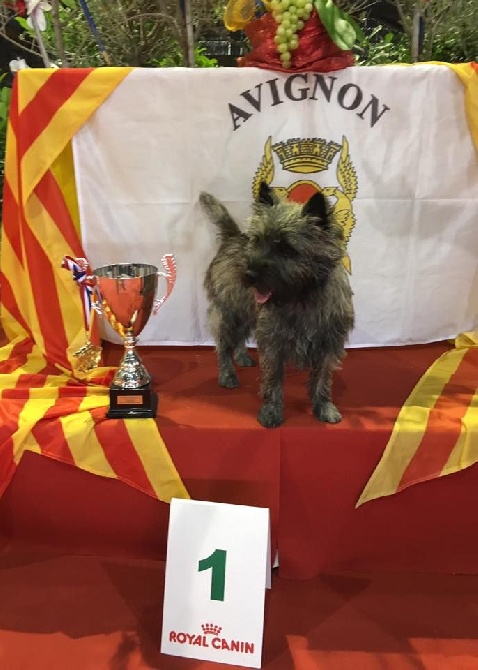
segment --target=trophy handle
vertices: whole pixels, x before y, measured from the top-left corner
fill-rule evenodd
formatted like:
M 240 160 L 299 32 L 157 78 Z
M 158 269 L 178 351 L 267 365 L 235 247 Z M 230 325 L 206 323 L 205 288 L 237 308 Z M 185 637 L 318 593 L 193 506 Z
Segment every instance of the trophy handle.
M 157 298 L 154 300 L 153 315 L 157 314 L 159 309 L 164 303 L 170 295 L 174 287 L 177 273 L 175 259 L 172 254 L 167 254 L 161 259 L 161 262 L 166 272 L 158 272 L 158 277 L 164 277 L 166 280 L 166 292 L 162 298 Z

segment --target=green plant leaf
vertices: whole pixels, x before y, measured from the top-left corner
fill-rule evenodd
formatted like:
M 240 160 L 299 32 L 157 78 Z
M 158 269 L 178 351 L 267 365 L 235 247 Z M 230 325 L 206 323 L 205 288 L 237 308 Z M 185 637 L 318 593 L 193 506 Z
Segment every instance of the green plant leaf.
M 346 13 L 339 9 L 332 0 L 315 0 L 315 7 L 319 15 L 321 21 L 333 42 L 342 50 L 351 50 L 358 38 L 364 40 L 364 35 L 355 22 Z
M 10 88 L 5 86 L 0 89 L 0 97 L 1 101 L 8 105 L 9 105 L 11 96 L 11 90 Z
M 365 34 L 359 25 L 352 17 L 348 15 L 347 18 L 351 25 L 355 31 L 356 35 L 356 42 L 361 43 L 363 43 L 367 39 Z
M 14 18 L 22 28 L 26 31 L 31 34 L 35 34 L 33 30 L 29 25 L 26 19 L 18 16 Z

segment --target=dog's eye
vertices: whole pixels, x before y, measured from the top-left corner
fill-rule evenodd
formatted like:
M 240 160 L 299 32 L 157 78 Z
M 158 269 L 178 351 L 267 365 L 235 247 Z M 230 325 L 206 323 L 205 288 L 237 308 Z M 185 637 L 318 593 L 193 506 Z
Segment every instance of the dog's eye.
M 295 255 L 295 250 L 290 244 L 290 243 L 283 239 L 275 240 L 274 246 L 278 253 L 284 256 L 290 257 Z

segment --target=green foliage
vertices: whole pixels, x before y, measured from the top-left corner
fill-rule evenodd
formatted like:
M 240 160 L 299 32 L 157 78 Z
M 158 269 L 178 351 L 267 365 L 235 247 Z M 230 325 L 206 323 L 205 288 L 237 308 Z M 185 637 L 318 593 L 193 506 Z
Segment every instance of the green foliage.
M 184 65 L 184 60 L 182 52 L 177 48 L 158 60 L 153 59 L 151 65 L 158 67 L 180 67 Z M 217 67 L 218 63 L 216 59 L 207 57 L 205 53 L 205 49 L 196 45 L 195 48 L 195 61 L 196 67 Z
M 357 64 L 367 66 L 395 63 L 412 63 L 411 40 L 407 33 L 385 32 L 383 28 L 376 28 L 360 43 L 354 49 L 357 56 Z M 436 36 L 430 49 L 425 49 L 421 57 L 421 61 L 439 61 L 453 63 L 467 62 L 478 60 L 478 41 L 466 43 L 457 32 L 450 29 L 445 34 Z
M 1 75 L 0 78 L 0 182 L 1 186 L 0 203 L 3 203 L 3 187 L 4 175 L 5 159 L 6 139 L 11 92 L 10 88 L 1 84 L 5 78 L 5 75 Z
M 218 63 L 217 59 L 208 57 L 205 52 L 205 48 L 197 47 L 195 49 L 195 61 L 196 67 L 218 67 Z
M 18 16 L 15 19 L 21 27 L 23 30 L 32 35 L 34 34 L 34 32 L 30 26 L 25 18 Z
M 115 66 L 158 67 L 183 66 L 187 49 L 185 24 L 177 0 L 90 0 L 88 4 L 111 64 Z M 51 12 L 46 13 L 47 29 L 43 35 L 49 53 L 54 54 L 58 62 L 65 61 L 71 67 L 91 67 L 105 65 L 104 61 L 82 11 L 77 2 L 69 1 L 60 3 L 59 20 L 63 45 L 61 49 L 51 21 Z M 199 41 L 202 30 L 215 24 L 222 0 L 192 0 L 192 14 L 194 18 L 195 40 Z M 216 65 L 200 50 L 196 48 L 196 67 L 211 67 Z
M 404 32 L 394 31 L 385 24 L 373 29 L 366 27 L 366 39 L 355 46 L 360 65 L 374 65 L 395 62 L 412 63 L 413 14 L 417 7 L 421 10 L 425 24 L 424 38 L 419 60 L 424 61 L 467 62 L 478 59 L 478 0 L 413 0 L 391 0 L 397 9 Z M 365 3 L 361 0 L 335 0 L 336 4 L 354 16 L 362 26 L 368 26 L 364 14 L 368 15 L 372 1 Z
M 478 61 L 478 34 L 473 30 L 473 34 L 467 30 L 461 30 L 456 26 L 451 26 L 438 34 L 434 38 L 429 59 L 431 60 L 455 63 L 474 61 Z M 425 57 L 429 56 L 426 52 Z
M 357 56 L 357 64 L 370 66 L 394 63 L 411 63 L 411 52 L 410 43 L 406 35 L 400 33 L 390 32 L 384 33 L 383 28 L 377 27 L 371 33 L 367 34 L 360 44 L 356 47 L 355 51 Z

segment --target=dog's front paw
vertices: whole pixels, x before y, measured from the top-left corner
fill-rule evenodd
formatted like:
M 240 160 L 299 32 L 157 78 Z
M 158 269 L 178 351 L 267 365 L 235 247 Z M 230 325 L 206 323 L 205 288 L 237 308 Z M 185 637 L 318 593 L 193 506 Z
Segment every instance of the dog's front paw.
M 342 420 L 342 416 L 336 407 L 332 402 L 323 402 L 325 403 L 318 404 L 314 406 L 313 411 L 316 418 L 320 421 L 333 424 L 338 423 Z
M 239 387 L 239 381 L 234 371 L 226 370 L 219 372 L 218 382 L 220 387 L 232 389 Z
M 284 422 L 283 409 L 279 406 L 271 404 L 264 404 L 261 408 L 258 414 L 258 420 L 260 424 L 264 427 L 269 428 L 278 427 Z
M 240 352 L 236 354 L 235 359 L 238 365 L 242 367 L 252 367 L 256 365 L 256 363 L 254 359 L 246 352 Z

